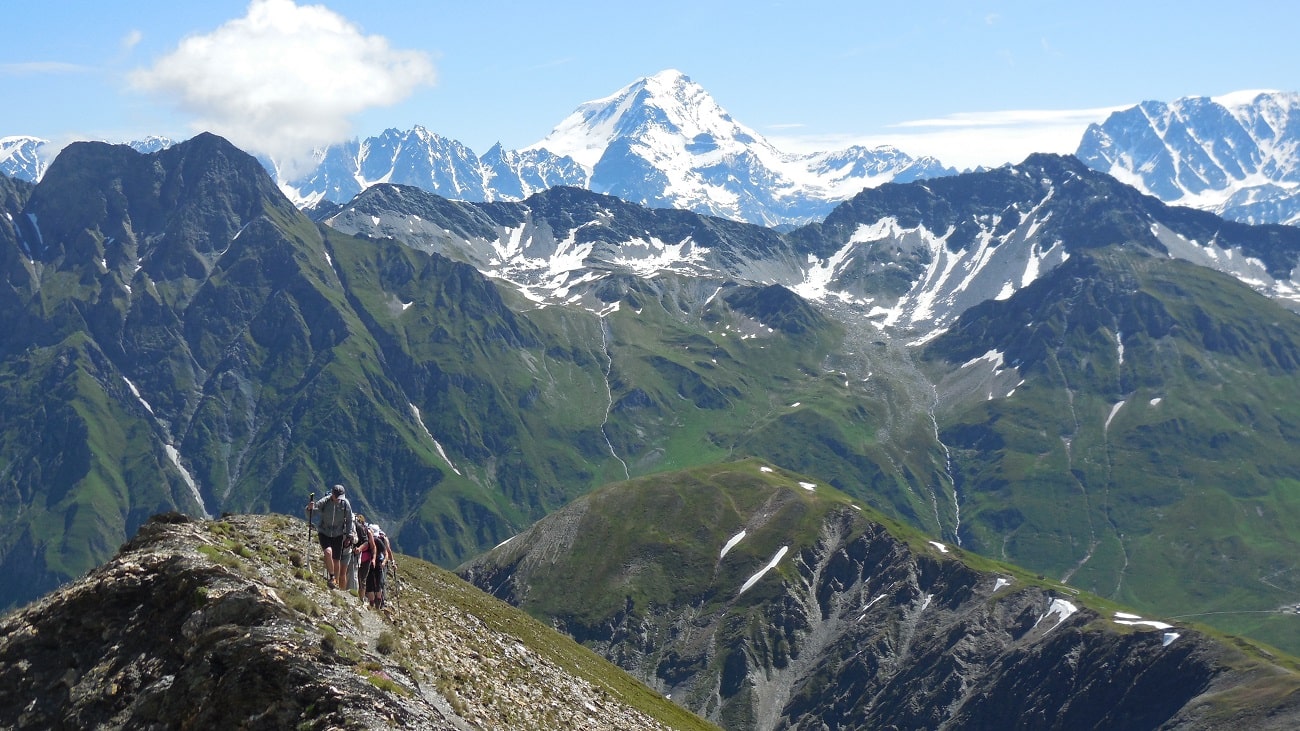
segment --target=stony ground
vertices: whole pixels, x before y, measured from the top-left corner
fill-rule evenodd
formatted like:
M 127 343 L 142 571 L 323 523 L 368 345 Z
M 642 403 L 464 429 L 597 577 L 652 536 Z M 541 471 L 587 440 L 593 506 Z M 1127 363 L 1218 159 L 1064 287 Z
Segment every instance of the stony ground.
M 149 523 L 113 560 L 80 580 L 0 620 L 0 728 L 98 727 L 103 728 L 498 729 L 638 729 L 709 728 L 577 645 L 427 563 L 402 557 L 387 609 L 369 610 L 353 594 L 328 588 L 305 522 L 282 516 L 233 516 L 214 521 L 193 521 L 177 516 Z

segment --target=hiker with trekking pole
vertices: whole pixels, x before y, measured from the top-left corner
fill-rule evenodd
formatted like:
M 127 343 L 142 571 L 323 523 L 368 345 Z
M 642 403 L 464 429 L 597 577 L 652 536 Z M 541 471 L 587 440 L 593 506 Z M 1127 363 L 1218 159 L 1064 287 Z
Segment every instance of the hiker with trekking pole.
M 375 549 L 374 541 L 369 529 L 368 523 L 363 515 L 356 515 L 356 521 L 357 541 L 352 550 L 353 559 L 357 567 L 357 574 L 358 596 L 362 604 L 367 603 L 366 593 L 367 579 L 370 570 Z
M 349 548 L 355 541 L 354 515 L 349 502 L 345 496 L 345 488 L 340 484 L 335 484 L 327 496 L 318 500 L 310 500 L 306 508 L 310 522 L 315 511 L 320 513 L 319 521 L 316 527 L 319 543 L 323 551 L 329 589 L 347 586 L 347 556 L 344 551 L 346 543 Z
M 379 525 L 372 522 L 367 526 L 372 542 L 372 550 L 367 554 L 363 554 L 363 560 L 368 558 L 370 566 L 366 576 L 365 597 L 371 607 L 375 609 L 385 609 L 386 572 L 396 566 L 389 538 Z

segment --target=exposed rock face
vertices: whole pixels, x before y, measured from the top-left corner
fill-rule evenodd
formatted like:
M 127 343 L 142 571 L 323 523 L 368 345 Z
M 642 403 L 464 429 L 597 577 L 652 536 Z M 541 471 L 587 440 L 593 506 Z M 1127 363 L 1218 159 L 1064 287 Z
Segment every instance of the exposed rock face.
M 1090 125 L 1083 136 L 1075 154 L 1090 167 L 1109 174 L 1167 202 L 1209 210 L 1228 219 L 1250 223 L 1274 223 L 1295 224 L 1300 218 L 1296 184 L 1300 177 L 1300 161 L 1293 141 L 1300 126 L 1300 93 L 1251 91 L 1216 97 L 1186 97 L 1169 102 L 1149 101 L 1110 114 L 1103 123 Z
M 236 517 L 198 523 L 176 516 L 147 523 L 115 559 L 82 579 L 6 617 L 0 625 L 0 728 L 194 728 L 299 729 L 354 728 L 481 729 L 670 728 L 669 724 L 627 704 L 630 697 L 648 700 L 673 718 L 687 718 L 652 692 L 629 690 L 617 683 L 622 674 L 578 676 L 563 666 L 579 650 L 503 605 L 474 604 L 488 598 L 425 563 L 403 557 L 392 603 L 382 614 L 364 609 L 355 597 L 323 587 L 314 543 L 309 567 L 302 564 L 308 529 L 302 522 L 282 517 Z M 530 631 L 550 638 L 540 650 Z M 515 628 L 515 635 L 501 631 L 502 621 Z
M 1255 727 L 1286 728 L 1300 721 L 1299 681 L 1289 664 L 1243 645 L 1231 648 L 1191 628 L 1124 615 L 1067 586 L 990 563 L 985 571 L 971 568 L 963 551 L 876 523 L 823 487 L 804 482 L 746 461 L 729 469 L 640 480 L 593 494 L 466 567 L 462 572 L 478 585 L 553 622 L 675 700 L 730 729 L 926 728 L 931 729 L 1087 729 L 1222 728 L 1231 717 Z M 552 583 L 585 573 L 597 590 L 565 589 Z M 604 536 L 629 532 L 616 546 Z M 598 605 L 608 594 L 625 600 Z

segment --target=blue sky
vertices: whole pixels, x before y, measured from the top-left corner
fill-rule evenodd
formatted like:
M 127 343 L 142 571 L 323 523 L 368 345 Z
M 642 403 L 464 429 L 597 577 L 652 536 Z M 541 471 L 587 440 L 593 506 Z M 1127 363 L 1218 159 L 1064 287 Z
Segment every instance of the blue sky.
M 1300 3 L 1261 2 L 990 2 L 946 0 L 880 3 L 863 0 L 679 1 L 438 2 L 421 0 L 330 0 L 316 4 L 279 0 L 217 0 L 168 6 L 142 0 L 47 0 L 6 4 L 6 42 L 0 47 L 1 135 L 33 135 L 61 142 L 77 139 L 129 140 L 155 134 L 181 139 L 208 128 L 247 148 L 289 158 L 295 149 L 419 124 L 483 153 L 496 141 L 515 149 L 540 140 L 581 102 L 609 95 L 640 77 L 674 67 L 702 85 L 736 119 L 790 151 L 891 143 L 912 155 L 933 154 L 952 166 L 1017 162 L 1032 150 L 1071 152 L 1087 122 L 1103 120 L 1107 110 L 1140 102 L 1257 89 L 1298 91 Z

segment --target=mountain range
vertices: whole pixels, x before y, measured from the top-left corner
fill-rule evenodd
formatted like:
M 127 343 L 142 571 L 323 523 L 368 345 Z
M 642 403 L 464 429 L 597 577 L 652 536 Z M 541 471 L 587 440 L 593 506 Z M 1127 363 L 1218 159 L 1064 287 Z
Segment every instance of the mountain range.
M 1163 202 L 1070 156 L 1034 155 L 1014 166 L 866 187 L 807 224 L 767 226 L 560 185 L 513 200 L 465 201 L 386 181 L 342 203 L 303 210 L 261 162 L 216 136 L 205 134 L 147 152 L 98 142 L 68 145 L 35 182 L 0 176 L 0 486 L 0 504 L 14 526 L 0 540 L 0 601 L 20 606 L 99 567 L 154 514 L 299 513 L 309 495 L 341 481 L 358 510 L 381 521 L 406 553 L 464 571 L 468 578 L 573 635 L 702 715 L 744 728 L 797 726 L 797 718 L 965 726 L 1013 713 L 1031 720 L 1070 702 L 1139 712 L 1102 691 L 1102 674 L 1071 675 L 1073 694 L 1015 692 L 1062 654 L 1110 668 L 1158 667 L 1175 647 L 1179 702 L 1141 716 L 1143 728 L 1176 718 L 1206 727 L 1258 710 L 1240 695 L 1208 708 L 1199 701 L 1237 662 L 1186 658 L 1178 641 L 1087 635 L 1095 622 L 1124 637 L 1134 626 L 1238 633 L 1279 648 L 1249 651 L 1287 672 L 1300 641 L 1296 619 L 1300 413 L 1300 322 L 1294 313 L 1300 228 L 1247 224 Z M 605 556 L 575 526 L 643 500 Z M 863 642 L 874 642 L 876 663 L 929 668 L 925 677 L 843 668 Z M 891 701 L 910 679 L 934 702 L 908 710 Z M 736 620 L 718 613 L 719 592 L 746 596 Z M 1030 626 L 1059 615 L 1047 655 Z M 880 702 L 858 704 L 826 690 L 842 684 Z M 597 127 L 582 110 L 556 133 Z M 880 607 L 868 632 L 844 619 Z M 1014 597 L 983 586 L 999 577 L 1016 582 Z M 563 575 L 597 578 L 587 594 Z M 962 652 L 935 654 L 940 635 Z
M 1293 92 L 1241 92 L 1220 97 L 1190 97 L 1167 103 L 1152 100 L 1112 114 L 1101 124 L 1089 125 L 1075 154 L 1089 166 L 1111 175 L 1169 203 L 1211 211 L 1227 219 L 1249 223 L 1295 223 L 1300 220 L 1300 123 L 1300 95 Z
M 787 233 L 683 211 L 645 208 L 578 188 L 554 188 L 517 203 L 463 203 L 399 185 L 373 186 L 324 224 L 313 224 L 281 193 L 257 161 L 214 136 L 204 135 L 153 154 L 93 142 L 69 146 L 35 187 L 13 181 L 4 235 L 3 359 L 6 508 L 29 528 L 12 535 L 0 569 L 18 576 L 8 600 L 21 602 L 92 567 L 150 513 L 173 508 L 196 514 L 297 509 L 308 491 L 340 480 L 353 487 L 359 510 L 383 515 L 402 544 L 421 557 L 455 565 L 609 480 L 753 455 L 810 475 L 956 545 L 1011 560 L 1145 610 L 1167 614 L 1225 612 L 1211 620 L 1289 648 L 1300 644 L 1285 613 L 1246 614 L 1293 604 L 1300 578 L 1286 563 L 1296 524 L 1284 491 L 1299 472 L 1288 395 L 1296 390 L 1300 324 L 1281 304 L 1198 262 L 1249 263 L 1285 282 L 1294 268 L 1300 233 L 1289 227 L 1230 224 L 1208 214 L 1165 206 L 1069 158 L 1039 155 L 1016 167 L 864 190 L 820 222 Z
M 862 188 L 956 174 L 956 170 L 930 157 L 914 158 L 892 147 L 858 147 L 808 154 L 784 153 L 758 133 L 731 118 L 704 89 L 676 69 L 639 79 L 606 98 L 585 102 L 541 140 L 518 151 L 496 145 L 480 156 L 464 145 L 418 126 L 318 149 L 310 172 L 283 179 L 274 160 L 262 160 L 287 194 L 302 207 L 342 205 L 373 183 L 413 185 L 448 198 L 470 201 L 517 201 L 553 186 L 583 187 L 647 206 L 676 208 L 772 226 L 794 226 L 817 221 Z M 1167 203 L 1197 208 L 1243 223 L 1293 223 L 1300 218 L 1296 181 L 1300 181 L 1299 129 L 1293 119 L 1298 97 L 1294 92 L 1241 92 L 1219 97 L 1190 97 L 1168 102 L 1148 101 L 1117 112 L 1085 131 L 1075 153 L 1083 162 Z M 0 137 L 0 173 L 33 182 L 43 174 L 49 156 L 40 137 Z M 172 143 L 166 138 L 152 137 L 129 144 L 150 153 Z

